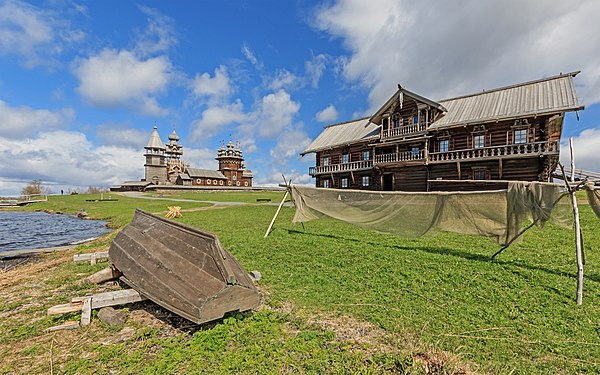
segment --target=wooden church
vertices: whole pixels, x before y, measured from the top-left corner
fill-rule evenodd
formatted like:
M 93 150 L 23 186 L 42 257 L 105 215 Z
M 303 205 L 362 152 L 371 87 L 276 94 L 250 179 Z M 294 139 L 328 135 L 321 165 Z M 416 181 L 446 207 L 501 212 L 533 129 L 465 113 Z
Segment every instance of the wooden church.
M 549 181 L 558 164 L 562 129 L 565 113 L 584 109 L 577 99 L 573 78 L 580 72 L 574 72 L 448 99 L 434 101 L 400 87 L 381 108 L 370 117 L 327 126 L 301 155 L 312 153 L 316 154 L 316 166 L 310 168 L 309 173 L 316 178 L 316 187 L 379 190 L 423 191 L 504 188 L 507 180 Z

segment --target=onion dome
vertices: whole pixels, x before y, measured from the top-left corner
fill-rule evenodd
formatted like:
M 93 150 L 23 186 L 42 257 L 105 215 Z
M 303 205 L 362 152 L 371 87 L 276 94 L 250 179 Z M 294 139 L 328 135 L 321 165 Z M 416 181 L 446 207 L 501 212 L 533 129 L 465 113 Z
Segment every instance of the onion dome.
M 173 132 L 169 135 L 168 139 L 172 141 L 179 141 L 180 139 L 180 138 L 176 133 L 174 129 Z

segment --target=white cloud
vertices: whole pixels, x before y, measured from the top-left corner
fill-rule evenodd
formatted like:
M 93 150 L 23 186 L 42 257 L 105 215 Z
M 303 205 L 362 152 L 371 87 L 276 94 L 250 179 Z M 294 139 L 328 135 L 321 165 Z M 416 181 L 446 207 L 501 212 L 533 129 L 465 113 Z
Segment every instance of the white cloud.
M 23 57 L 25 65 L 29 68 L 40 65 L 52 66 L 58 64 L 55 56 L 63 52 L 65 45 L 78 42 L 85 38 L 85 34 L 81 30 L 71 29 L 63 15 L 55 15 L 48 11 L 20 1 L 10 0 L 0 2 L 0 54 L 17 55 Z
M 250 63 L 260 70 L 263 66 L 262 62 L 259 61 L 254 53 L 246 43 L 245 42 L 242 46 L 241 50 L 243 54 Z
M 338 113 L 334 105 L 332 103 L 321 111 L 316 114 L 316 117 L 317 121 L 324 123 L 336 121 L 338 117 Z
M 72 109 L 67 108 L 56 111 L 52 111 L 44 109 L 33 109 L 27 106 L 15 107 L 8 106 L 4 101 L 0 100 L 0 137 L 13 138 L 19 138 L 30 137 L 40 130 L 47 130 L 65 127 L 71 122 L 74 117 L 75 113 Z
M 271 138 L 280 134 L 282 130 L 291 124 L 294 117 L 298 112 L 300 108 L 300 103 L 293 101 L 288 93 L 284 89 L 264 96 L 259 106 L 258 118 L 256 124 L 259 135 L 267 138 Z
M 203 138 L 210 138 L 223 130 L 226 125 L 239 123 L 245 120 L 246 116 L 243 110 L 243 105 L 239 98 L 236 102 L 226 105 L 221 105 L 209 107 L 203 111 L 201 118 L 192 124 L 192 133 L 190 137 L 192 141 L 197 141 Z
M 84 186 L 107 186 L 121 182 L 125 180 L 138 179 L 143 176 L 143 165 L 144 161 L 142 151 L 130 148 L 113 146 L 105 146 L 95 147 L 83 133 L 59 130 L 55 131 L 42 132 L 37 138 L 16 142 L 10 139 L 0 137 L 0 159 L 13 161 L 9 163 L 0 163 L 0 175 L 5 180 L 19 180 L 26 181 L 37 179 L 65 185 Z
M 280 134 L 277 140 L 277 144 L 270 151 L 271 158 L 274 164 L 285 166 L 290 158 L 297 157 L 300 152 L 306 149 L 311 142 L 311 140 L 305 131 L 299 128 L 294 128 L 292 129 L 288 129 Z
M 312 87 L 316 88 L 324 72 L 326 67 L 326 63 L 329 57 L 323 54 L 318 54 L 320 55 L 315 56 L 310 60 L 305 62 L 305 68 L 307 76 L 311 83 Z
M 208 97 L 214 100 L 227 97 L 232 93 L 233 89 L 225 66 L 222 65 L 215 69 L 214 77 L 211 77 L 209 73 L 197 74 L 192 84 L 192 89 L 195 95 L 199 97 Z
M 265 83 L 268 88 L 275 91 L 282 89 L 286 89 L 291 90 L 296 89 L 301 86 L 301 81 L 299 77 L 285 69 L 282 69 L 277 72 L 274 77 L 267 78 Z
M 117 146 L 137 149 L 141 151 L 146 145 L 150 137 L 150 132 L 139 130 L 141 129 L 131 128 L 124 124 L 115 124 L 110 123 L 99 125 L 96 129 L 96 137 L 99 143 L 108 146 Z
M 139 8 L 148 18 L 148 23 L 147 28 L 138 34 L 135 44 L 135 51 L 138 56 L 147 56 L 168 51 L 173 46 L 178 42 L 175 36 L 175 28 L 173 19 L 160 13 L 155 9 L 140 5 Z
M 159 116 L 165 114 L 165 110 L 158 105 L 155 96 L 165 91 L 169 83 L 171 64 L 168 58 L 164 56 L 155 57 L 144 60 L 138 59 L 132 52 L 125 50 L 118 51 L 111 49 L 104 49 L 98 55 L 79 60 L 74 67 L 74 72 L 80 82 L 78 92 L 91 105 L 103 108 L 128 107 L 134 107 L 142 113 L 148 115 Z
M 600 168 L 598 154 L 598 150 L 600 150 L 600 127 L 583 130 L 578 135 L 573 137 L 575 165 L 577 169 L 581 169 L 589 171 L 600 172 Z M 564 139 L 561 143 L 561 162 L 566 168 L 570 168 L 570 152 L 568 139 Z
M 341 39 L 350 54 L 344 66 L 344 76 L 351 81 L 357 81 L 370 90 L 371 110 L 378 108 L 395 90 L 397 83 L 433 99 L 468 93 L 579 69 L 583 71 L 575 82 L 580 85 L 579 94 L 585 96 L 588 104 L 600 101 L 600 56 L 596 51 L 600 41 L 600 26 L 595 15 L 600 14 L 600 2 L 592 0 L 558 3 L 546 0 L 524 2 L 515 0 L 500 2 L 483 2 L 476 0 L 465 0 L 458 3 L 440 3 L 429 1 L 414 2 L 391 0 L 379 0 L 376 5 L 359 0 L 339 0 L 334 4 L 317 9 L 315 27 Z

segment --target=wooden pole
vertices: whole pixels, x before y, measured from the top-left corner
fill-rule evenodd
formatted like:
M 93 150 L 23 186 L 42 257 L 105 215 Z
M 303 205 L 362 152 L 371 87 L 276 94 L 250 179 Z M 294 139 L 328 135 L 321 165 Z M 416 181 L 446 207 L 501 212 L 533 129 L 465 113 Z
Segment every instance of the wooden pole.
M 264 236 L 265 239 L 269 234 L 276 219 L 289 193 L 286 189 L 286 192 L 275 214 Z
M 573 209 L 575 223 L 576 241 L 576 257 L 578 270 L 577 275 L 577 289 L 576 300 L 578 305 L 582 305 L 584 271 L 583 266 L 583 251 L 582 246 L 583 242 L 580 221 L 579 213 L 576 196 L 576 189 L 569 188 Z M 570 147 L 571 167 L 571 182 L 574 183 L 574 176 L 575 164 L 573 144 L 573 140 L 571 137 L 569 140 Z

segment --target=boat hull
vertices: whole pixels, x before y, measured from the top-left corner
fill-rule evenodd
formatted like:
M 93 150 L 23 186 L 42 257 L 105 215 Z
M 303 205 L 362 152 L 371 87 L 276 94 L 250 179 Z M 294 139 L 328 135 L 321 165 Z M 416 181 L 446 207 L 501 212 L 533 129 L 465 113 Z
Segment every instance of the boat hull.
M 179 315 L 196 323 L 204 323 L 223 317 L 227 312 L 251 310 L 259 305 L 259 293 L 248 274 L 234 257 L 224 249 L 216 235 L 147 213 L 138 209 L 135 213 L 133 221 L 117 235 L 109 250 L 109 256 L 114 266 L 122 272 L 127 283 L 139 292 L 158 304 Z

